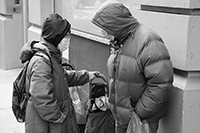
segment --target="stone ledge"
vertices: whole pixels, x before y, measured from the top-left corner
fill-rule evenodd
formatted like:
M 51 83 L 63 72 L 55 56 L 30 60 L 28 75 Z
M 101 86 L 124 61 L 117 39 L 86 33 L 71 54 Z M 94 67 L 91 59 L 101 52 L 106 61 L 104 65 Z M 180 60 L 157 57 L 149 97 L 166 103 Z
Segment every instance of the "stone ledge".
M 28 41 L 36 40 L 40 40 L 41 34 L 41 28 L 38 27 L 34 25 L 32 25 L 32 27 L 31 25 L 29 29 L 28 27 Z
M 200 6 L 200 1 L 198 0 L 134 0 L 134 4 L 146 5 L 155 6 L 161 6 L 168 7 L 183 8 L 199 8 Z
M 188 15 L 200 15 L 200 8 L 196 9 L 198 8 L 193 9 L 179 8 L 170 7 L 154 6 L 145 5 L 141 5 L 141 10 L 148 11 L 159 12 L 175 14 Z

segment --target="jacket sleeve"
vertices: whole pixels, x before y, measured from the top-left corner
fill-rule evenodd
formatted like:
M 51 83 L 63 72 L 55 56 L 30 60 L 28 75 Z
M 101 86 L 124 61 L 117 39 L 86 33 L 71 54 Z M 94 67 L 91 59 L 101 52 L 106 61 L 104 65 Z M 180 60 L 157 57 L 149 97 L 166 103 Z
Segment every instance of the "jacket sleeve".
M 65 75 L 67 79 L 69 87 L 74 86 L 78 86 L 83 85 L 89 82 L 89 73 L 85 70 L 76 71 L 74 70 L 65 70 Z
M 172 87 L 173 77 L 173 68 L 171 60 L 170 62 L 170 57 L 168 51 L 162 42 L 158 41 L 152 41 L 147 44 L 147 45 L 143 50 L 140 57 L 140 61 L 139 65 L 145 78 L 147 83 L 146 84 L 144 91 L 142 95 L 138 101 L 135 108 L 137 114 L 143 119 L 148 118 L 156 114 L 161 108 L 168 98 L 169 94 L 168 93 L 169 89 Z
M 54 97 L 53 99 L 53 85 L 51 67 L 42 57 L 35 57 L 38 58 L 34 62 L 31 69 L 30 88 L 31 98 L 34 106 L 36 110 L 41 117 L 43 119 L 50 122 L 57 123 L 62 123 L 64 120 L 66 116 L 66 115 L 62 113 L 58 106 L 57 101 Z

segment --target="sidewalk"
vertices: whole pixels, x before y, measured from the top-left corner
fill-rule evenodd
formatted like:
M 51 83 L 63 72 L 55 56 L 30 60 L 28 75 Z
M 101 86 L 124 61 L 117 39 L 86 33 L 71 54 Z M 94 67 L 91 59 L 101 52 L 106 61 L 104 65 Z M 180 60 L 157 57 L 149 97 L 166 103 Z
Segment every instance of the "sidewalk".
M 24 133 L 24 123 L 18 123 L 15 118 L 13 114 L 11 106 L 12 102 L 12 83 L 15 78 L 19 72 L 20 69 L 2 70 L 0 68 L 0 91 L 1 89 L 0 96 L 0 133 Z

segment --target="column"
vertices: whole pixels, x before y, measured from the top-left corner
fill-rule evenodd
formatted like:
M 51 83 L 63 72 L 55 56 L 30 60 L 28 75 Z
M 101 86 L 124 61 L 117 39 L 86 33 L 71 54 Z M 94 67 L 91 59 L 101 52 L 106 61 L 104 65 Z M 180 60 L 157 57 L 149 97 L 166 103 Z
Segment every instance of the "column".
M 14 68 L 22 66 L 21 65 L 19 58 L 19 51 L 20 49 L 23 45 L 23 30 L 22 11 L 21 0 L 15 0 L 17 1 L 11 0 L 0 0 L 0 69 L 9 69 Z
M 50 14 L 53 13 L 54 7 L 54 0 L 29 0 L 29 21 L 31 24 L 30 28 L 28 30 L 28 41 L 36 40 L 40 40 L 41 32 L 41 27 L 45 18 Z
M 170 53 L 171 57 L 174 67 L 174 88 L 170 90 L 170 101 L 169 108 L 168 112 L 165 117 L 161 120 L 160 124 L 159 133 L 198 133 L 200 130 L 200 90 L 200 63 L 199 59 L 200 55 L 200 18 L 200 1 L 196 0 L 134 0 L 134 4 L 140 4 L 140 10 L 132 10 L 132 14 L 141 22 L 153 28 L 157 33 L 161 35 Z

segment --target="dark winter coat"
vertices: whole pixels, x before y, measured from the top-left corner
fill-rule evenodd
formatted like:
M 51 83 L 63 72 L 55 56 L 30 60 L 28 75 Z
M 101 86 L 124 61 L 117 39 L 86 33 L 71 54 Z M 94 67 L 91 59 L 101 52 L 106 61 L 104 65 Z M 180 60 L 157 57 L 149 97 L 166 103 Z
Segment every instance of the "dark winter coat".
M 89 81 L 89 74 L 85 71 L 77 71 L 79 72 L 71 71 L 64 71 L 61 65 L 61 54 L 59 50 L 51 44 L 46 42 L 45 44 L 37 43 L 33 46 L 44 50 L 50 55 L 50 58 L 41 52 L 37 52 L 30 61 L 27 72 L 27 80 L 26 84 L 29 92 L 30 92 L 31 96 L 28 102 L 26 113 L 26 117 L 25 124 L 26 133 L 77 133 L 77 126 L 75 114 L 74 110 L 70 96 L 68 87 L 78 85 L 83 85 Z M 21 53 L 25 54 L 27 53 L 24 48 Z
M 165 114 L 167 105 L 166 105 L 169 94 L 168 90 L 172 87 L 173 77 L 173 69 L 169 54 L 167 49 L 163 41 L 159 35 L 154 31 L 148 27 L 140 23 L 133 17 L 128 9 L 120 3 L 106 6 L 98 10 L 92 21 L 95 24 L 109 33 L 115 36 L 115 38 L 122 46 L 116 54 L 112 54 L 109 58 L 107 64 L 110 77 L 110 93 L 109 100 L 111 104 L 111 109 L 114 115 L 117 122 L 117 127 L 126 127 L 131 117 L 133 111 L 135 110 L 141 119 L 146 119 L 150 122 L 155 122 L 159 120 Z

